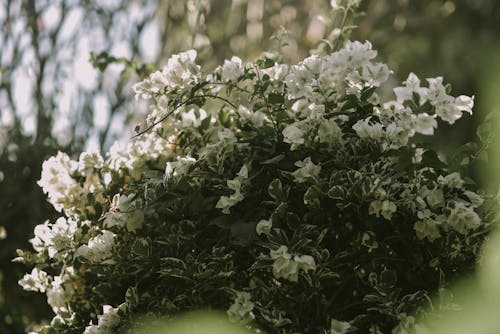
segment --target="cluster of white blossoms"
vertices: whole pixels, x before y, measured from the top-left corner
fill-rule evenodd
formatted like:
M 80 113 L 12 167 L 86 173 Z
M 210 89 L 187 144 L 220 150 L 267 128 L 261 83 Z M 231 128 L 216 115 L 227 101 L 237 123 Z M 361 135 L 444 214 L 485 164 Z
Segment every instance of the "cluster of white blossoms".
M 236 291 L 235 294 L 234 302 L 227 311 L 230 320 L 233 322 L 245 324 L 250 322 L 255 319 L 255 315 L 253 314 L 254 304 L 251 300 L 251 294 L 247 292 Z
M 46 249 L 50 258 L 53 258 L 59 251 L 73 248 L 74 236 L 77 230 L 77 225 L 75 221 L 70 218 L 59 217 L 53 225 L 47 221 L 43 224 L 37 225 L 34 230 L 35 236 L 34 238 L 30 240 L 33 247 L 36 251 L 41 252 Z
M 282 245 L 276 250 L 270 250 L 270 257 L 273 261 L 273 274 L 277 279 L 282 278 L 292 282 L 297 282 L 298 280 L 300 270 L 306 271 L 314 271 L 316 267 L 315 261 L 313 257 L 309 255 L 296 255 L 292 256 L 288 251 L 288 247 Z
M 440 229 L 446 229 L 450 227 L 461 234 L 465 235 L 470 231 L 479 227 L 481 223 L 481 219 L 475 210 L 480 207 L 483 203 L 482 197 L 475 193 L 464 188 L 464 182 L 458 173 L 452 173 L 445 176 L 439 176 L 432 189 L 426 186 L 421 187 L 418 196 L 415 201 L 418 220 L 414 226 L 416 233 L 419 238 L 427 238 L 430 240 L 435 240 L 441 236 Z M 455 195 L 458 191 L 462 196 L 458 198 Z
M 185 52 L 175 55 L 168 59 L 167 63 L 161 71 L 157 71 L 151 74 L 149 78 L 135 85 L 133 88 L 137 98 L 150 98 L 156 94 L 162 93 L 167 87 L 172 88 L 183 88 L 197 82 L 200 70 L 200 66 L 195 63 L 196 51 L 190 50 Z
M 60 217 L 54 223 L 46 222 L 35 227 L 34 238 L 30 240 L 34 250 L 41 254 L 47 254 L 48 258 L 56 262 L 66 260 L 68 253 L 84 262 L 95 263 L 114 262 L 110 259 L 115 242 L 116 234 L 112 232 L 121 229 L 132 232 L 142 227 L 143 213 L 137 206 L 134 194 L 121 195 L 116 193 L 110 201 L 108 193 L 112 184 L 125 184 L 140 178 L 142 173 L 153 166 L 164 165 L 167 159 L 172 153 L 171 144 L 155 132 L 134 139 L 123 148 L 117 144 L 112 147 L 108 158 L 104 159 L 98 152 L 83 152 L 77 160 L 73 160 L 64 153 L 60 152 L 43 163 L 41 177 L 38 183 L 48 196 L 48 200 L 58 211 L 62 211 L 67 217 Z M 60 276 L 52 276 L 35 267 L 30 274 L 26 274 L 18 283 L 26 290 L 46 293 L 48 302 L 52 307 L 59 321 L 70 318 L 71 312 L 68 306 L 75 289 L 74 269 L 66 266 Z M 102 325 L 100 320 L 99 325 L 89 326 L 87 333 L 112 333 L 111 329 L 106 332 L 107 325 Z M 102 224 L 96 224 L 96 219 L 103 215 Z M 107 212 L 100 212 L 98 208 L 105 208 Z
M 48 199 L 52 204 L 56 210 L 60 211 L 64 209 L 68 215 L 72 215 L 73 208 L 85 197 L 86 191 L 72 176 L 78 169 L 78 162 L 72 160 L 64 153 L 60 152 L 55 156 L 50 158 L 43 163 L 41 178 L 38 183 L 42 188 L 44 192 L 48 195 Z
M 37 226 L 31 242 L 39 258 L 45 259 L 46 265 L 36 267 L 18 283 L 27 290 L 45 293 L 59 323 L 71 326 L 77 304 L 88 314 L 91 306 L 93 317 L 85 320 L 84 334 L 106 334 L 115 332 L 120 323 L 115 290 L 91 305 L 81 300 L 95 292 L 84 271 L 94 274 L 98 281 L 105 276 L 103 267 L 117 265 L 106 272 L 114 274 L 129 255 L 153 256 L 151 249 L 159 252 L 190 247 L 191 235 L 167 235 L 183 224 L 225 225 L 229 232 L 219 233 L 222 239 L 234 234 L 239 250 L 228 248 L 226 258 L 232 258 L 227 267 L 233 268 L 233 255 L 246 247 L 265 249 L 266 253 L 255 258 L 242 276 L 258 273 L 262 282 L 281 287 L 307 283 L 316 275 L 337 275 L 326 271 L 330 250 L 317 251 L 321 242 L 345 221 L 350 235 L 359 219 L 376 227 L 397 222 L 410 224 L 414 229 L 412 237 L 432 241 L 451 231 L 465 235 L 481 226 L 480 208 L 484 199 L 467 185 L 460 174 L 426 166 L 427 150 L 410 142 L 416 134 L 433 135 L 439 120 L 453 124 L 465 112 L 472 113 L 473 99 L 467 96 L 451 97 L 441 77 L 428 79 L 425 88 L 412 72 L 401 87 L 394 88 L 394 100 L 382 101 L 375 90 L 387 81 L 392 72 L 386 65 L 375 61 L 377 54 L 369 42 L 347 42 L 342 49 L 324 56 L 312 55 L 292 67 L 270 59 L 246 64 L 235 56 L 207 75 L 196 62 L 196 52 L 192 50 L 170 57 L 165 67 L 134 86 L 136 97 L 151 101 L 150 113 L 140 134 L 124 146 L 113 145 L 106 157 L 94 152 L 83 152 L 77 161 L 61 152 L 45 161 L 39 183 L 55 208 L 66 216 Z M 246 324 L 261 318 L 282 317 L 279 310 L 262 310 L 267 306 L 254 291 L 256 282 L 249 279 L 241 289 L 252 292 L 236 292 L 227 312 L 231 320 Z M 157 268 L 146 275 L 175 276 L 191 283 L 194 273 L 182 277 L 181 271 L 190 267 L 181 259 L 179 268 Z M 352 330 L 350 323 L 328 318 L 323 330 L 333 334 L 346 333 Z M 408 174 L 393 170 L 408 154 Z M 358 1 L 332 1 L 332 6 L 356 6 Z M 136 261 L 130 273 L 122 271 L 121 276 L 133 275 L 144 261 Z M 140 283 L 120 277 L 116 282 L 129 282 L 135 289 Z M 301 233 L 312 239 L 303 243 L 296 237 Z M 180 238 L 187 247 L 168 244 Z M 205 264 L 196 266 L 196 275 L 208 268 Z M 164 254 L 160 262 L 173 259 L 172 254 Z M 165 218 L 150 208 L 164 210 Z M 314 229 L 322 230 L 321 235 L 312 237 Z M 378 245 L 376 233 L 368 231 Z M 228 268 L 225 278 L 235 274 Z M 260 253 L 253 249 L 244 256 Z M 178 301 L 170 295 L 163 300 Z M 127 292 L 128 303 L 134 298 Z M 156 296 L 149 290 L 148 299 Z M 215 251 L 221 244 L 212 244 Z
M 216 205 L 216 208 L 221 209 L 224 214 L 229 214 L 231 206 L 232 207 L 245 198 L 241 191 L 242 185 L 248 177 L 248 167 L 245 165 L 243 165 L 235 178 L 227 181 L 227 186 L 231 191 L 235 192 L 229 196 L 221 196 Z
M 361 43 L 357 41 L 353 42 L 349 41 L 343 49 L 323 57 L 315 55 L 308 57 L 298 64 L 291 67 L 290 71 L 284 80 L 287 86 L 287 97 L 291 100 L 306 98 L 312 102 L 318 104 L 324 103 L 327 100 L 334 100 L 347 93 L 359 93 L 364 87 L 379 87 L 382 83 L 386 81 L 391 73 L 386 64 L 372 62 L 378 53 L 373 50 L 370 42 Z
M 130 142 L 124 147 L 118 143 L 114 144 L 110 149 L 109 154 L 109 159 L 105 162 L 109 167 L 109 169 L 120 174 L 124 173 L 133 180 L 139 180 L 142 173 L 150 168 L 149 164 L 153 163 L 159 165 L 164 165 L 168 157 L 172 155 L 172 142 L 166 139 L 154 132 L 150 132 L 136 138 Z
M 92 262 L 102 262 L 110 257 L 116 235 L 114 233 L 107 230 L 102 230 L 100 234 L 90 239 L 87 244 L 82 245 L 76 250 L 75 255 L 82 257 Z
M 47 297 L 47 302 L 52 308 L 57 317 L 65 317 L 69 315 L 69 311 L 68 304 L 73 296 L 73 292 L 75 288 L 73 284 L 74 269 L 72 267 L 68 267 L 58 276 L 53 276 L 49 275 L 44 271 L 37 268 L 34 268 L 31 273 L 25 275 L 18 283 L 27 291 L 34 291 L 46 293 Z
M 109 305 L 104 305 L 103 308 L 102 314 L 98 316 L 98 323 L 95 325 L 90 325 L 85 328 L 83 334 L 111 334 L 115 332 L 114 329 L 118 325 L 120 321 L 120 317 L 118 314 L 118 307 L 114 308 Z
M 317 178 L 321 170 L 321 166 L 315 164 L 311 161 L 311 157 L 307 157 L 302 161 L 296 161 L 295 166 L 300 167 L 291 174 L 295 177 L 294 178 L 297 183 L 301 183 L 305 182 L 309 179 L 313 179 Z

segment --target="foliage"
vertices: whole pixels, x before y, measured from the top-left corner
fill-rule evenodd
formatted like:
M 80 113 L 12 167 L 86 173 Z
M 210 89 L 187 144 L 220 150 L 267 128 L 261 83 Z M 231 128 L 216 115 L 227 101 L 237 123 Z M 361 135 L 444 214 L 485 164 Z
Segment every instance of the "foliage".
M 150 112 L 134 139 L 125 147 L 112 146 L 106 160 L 98 152 L 84 152 L 76 162 L 61 152 L 44 163 L 40 184 L 53 206 L 65 216 L 37 226 L 32 244 L 36 252 L 19 251 L 18 261 L 33 265 L 33 270 L 19 282 L 26 290 L 44 292 L 56 316 L 40 333 L 120 333 L 147 315 L 176 317 L 178 312 L 201 308 L 226 309 L 229 319 L 268 333 L 345 333 L 349 332 L 404 333 L 412 327 L 411 314 L 422 313 L 430 295 L 445 288 L 459 275 L 470 273 L 494 213 L 494 202 L 476 186 L 463 167 L 463 159 L 447 163 L 418 138 L 433 135 L 440 119 L 452 125 L 465 112 L 472 113 L 473 99 L 466 96 L 452 97 L 442 78 L 428 78 L 425 87 L 414 73 L 395 91 L 396 99 L 382 101 L 378 93 L 391 74 L 387 65 L 375 62 L 376 53 L 369 42 L 347 42 L 342 49 L 323 56 L 311 56 L 290 67 L 280 63 L 271 55 L 246 64 L 235 56 L 208 74 L 196 62 L 196 52 L 192 50 L 172 56 L 164 67 L 133 87 L 137 97 L 150 101 Z

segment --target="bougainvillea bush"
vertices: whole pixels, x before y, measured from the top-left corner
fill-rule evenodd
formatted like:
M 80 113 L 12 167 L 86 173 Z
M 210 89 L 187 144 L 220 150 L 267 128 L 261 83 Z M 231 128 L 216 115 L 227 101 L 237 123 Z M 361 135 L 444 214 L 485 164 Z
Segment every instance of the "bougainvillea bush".
M 314 55 L 291 67 L 280 63 L 271 54 L 246 65 L 236 56 L 208 74 L 196 64 L 196 52 L 191 50 L 171 57 L 166 66 L 133 87 L 137 98 L 149 100 L 151 112 L 128 145 L 112 147 L 105 159 L 97 152 L 85 152 L 75 161 L 62 152 L 44 162 L 40 185 L 63 217 L 37 226 L 32 241 L 35 252 L 20 252 L 19 259 L 34 268 L 19 282 L 26 290 L 44 292 L 56 316 L 40 333 L 121 333 L 139 322 L 166 316 L 174 318 L 181 312 L 203 308 L 225 310 L 230 321 L 241 323 L 261 333 L 411 333 L 417 315 L 425 315 L 430 302 L 436 310 L 454 307 L 446 287 L 458 276 L 471 272 L 493 214 L 492 204 L 465 172 L 463 160 L 448 165 L 426 144 L 419 143 L 424 136 L 432 136 L 440 122 L 454 123 L 465 113 L 472 113 L 473 98 L 464 96 L 453 97 L 440 76 L 422 81 L 413 73 L 387 98 L 381 97 L 391 72 L 386 65 L 375 61 L 376 53 L 369 42 L 355 41 L 328 55 Z M 440 293 L 442 302 L 430 300 L 433 294 Z

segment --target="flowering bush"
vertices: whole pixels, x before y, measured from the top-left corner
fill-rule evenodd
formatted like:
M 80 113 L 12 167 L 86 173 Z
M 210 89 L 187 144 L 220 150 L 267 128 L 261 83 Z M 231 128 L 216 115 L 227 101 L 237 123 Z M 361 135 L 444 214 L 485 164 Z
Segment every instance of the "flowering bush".
M 206 307 L 227 310 L 228 319 L 266 333 L 404 333 L 412 329 L 415 314 L 422 314 L 431 294 L 444 291 L 451 280 L 473 268 L 483 237 L 491 225 L 493 205 L 464 172 L 463 159 L 448 165 L 427 145 L 418 143 L 418 135 L 432 135 L 441 121 L 452 124 L 465 113 L 472 113 L 473 98 L 465 96 L 453 97 L 441 77 L 428 79 L 425 85 L 412 73 L 401 87 L 394 88 L 395 100 L 383 99 L 378 95 L 391 73 L 386 65 L 375 61 L 376 53 L 369 42 L 347 42 L 342 49 L 324 56 L 310 56 L 294 66 L 281 65 L 273 55 L 245 64 L 235 56 L 207 75 L 196 63 L 196 51 L 188 51 L 171 57 L 166 66 L 135 86 L 136 97 L 151 101 L 151 112 L 127 147 L 113 146 L 105 159 L 97 152 L 83 152 L 77 162 L 61 152 L 44 163 L 40 184 L 53 206 L 65 216 L 36 227 L 32 243 L 36 253 L 20 252 L 19 260 L 33 265 L 33 270 L 19 282 L 26 290 L 43 292 L 56 315 L 50 325 L 38 330 L 42 333 L 118 333 L 147 318 L 163 316 L 175 317 L 178 312 Z M 450 307 L 445 300 L 435 309 Z

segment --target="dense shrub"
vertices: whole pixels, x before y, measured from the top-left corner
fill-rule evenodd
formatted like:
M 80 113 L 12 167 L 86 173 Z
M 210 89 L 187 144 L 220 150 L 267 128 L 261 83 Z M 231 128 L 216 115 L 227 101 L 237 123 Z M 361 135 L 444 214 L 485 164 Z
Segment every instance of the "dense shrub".
M 424 314 L 432 293 L 445 293 L 451 280 L 471 271 L 491 219 L 492 203 L 463 172 L 467 154 L 446 163 L 427 145 L 419 143 L 420 135 L 432 136 L 440 121 L 452 124 L 465 113 L 472 113 L 473 98 L 465 96 L 453 97 L 441 77 L 428 79 L 424 86 L 414 73 L 395 91 L 395 100 L 378 96 L 391 73 L 385 64 L 375 62 L 376 53 L 369 42 L 347 42 L 342 49 L 324 56 L 312 56 L 291 67 L 278 63 L 278 57 L 269 55 L 247 65 L 235 56 L 211 73 L 206 73 L 195 63 L 196 51 L 188 51 L 171 57 L 165 67 L 134 87 L 137 97 L 150 100 L 151 112 L 127 147 L 114 146 L 105 159 L 95 152 L 84 152 L 76 162 L 62 152 L 45 162 L 39 183 L 56 209 L 65 215 L 56 221 L 37 225 L 32 243 L 36 253 L 20 252 L 19 260 L 33 265 L 33 270 L 19 282 L 27 290 L 44 292 L 56 316 L 40 333 L 112 333 L 124 331 L 143 316 L 175 316 L 181 311 L 203 308 L 226 309 L 229 319 L 268 333 L 404 333 L 415 325 L 413 315 Z M 449 298 L 435 309 L 448 307 Z

